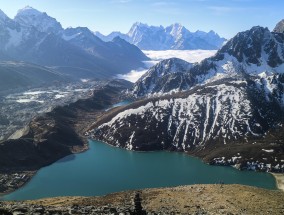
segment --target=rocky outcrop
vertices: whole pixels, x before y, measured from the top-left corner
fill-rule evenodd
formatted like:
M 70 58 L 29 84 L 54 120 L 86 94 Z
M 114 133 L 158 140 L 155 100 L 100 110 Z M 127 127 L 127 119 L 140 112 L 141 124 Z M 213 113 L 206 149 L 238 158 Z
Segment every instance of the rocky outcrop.
M 279 33 L 284 33 L 284 19 L 282 20 L 278 23 L 277 24 L 274 29 L 273 31 Z

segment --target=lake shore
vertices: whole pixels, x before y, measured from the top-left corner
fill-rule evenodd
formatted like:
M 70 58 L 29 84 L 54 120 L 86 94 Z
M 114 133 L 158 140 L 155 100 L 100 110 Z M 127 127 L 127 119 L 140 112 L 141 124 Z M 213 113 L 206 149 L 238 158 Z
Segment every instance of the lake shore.
M 284 174 L 282 173 L 283 174 L 279 173 L 270 173 L 275 177 L 276 181 L 276 182 L 278 189 L 284 191 Z

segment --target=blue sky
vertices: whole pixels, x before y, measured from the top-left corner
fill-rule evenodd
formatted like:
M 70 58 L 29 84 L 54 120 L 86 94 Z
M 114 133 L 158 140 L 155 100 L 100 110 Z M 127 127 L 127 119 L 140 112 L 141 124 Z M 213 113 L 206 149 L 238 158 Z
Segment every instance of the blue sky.
M 97 30 L 105 34 L 115 31 L 128 32 L 132 24 L 137 21 L 153 25 L 161 25 L 166 26 L 176 22 L 182 24 L 191 31 L 201 30 L 208 31 L 212 29 L 221 35 L 227 38 L 233 37 L 237 32 L 249 29 L 253 26 L 258 25 L 266 27 L 272 30 L 278 21 L 284 18 L 284 0 L 8 0 L 0 0 L 0 9 L 10 17 L 13 18 L 19 9 L 27 5 L 46 12 L 51 16 L 56 18 L 65 27 L 88 26 L 93 32 Z

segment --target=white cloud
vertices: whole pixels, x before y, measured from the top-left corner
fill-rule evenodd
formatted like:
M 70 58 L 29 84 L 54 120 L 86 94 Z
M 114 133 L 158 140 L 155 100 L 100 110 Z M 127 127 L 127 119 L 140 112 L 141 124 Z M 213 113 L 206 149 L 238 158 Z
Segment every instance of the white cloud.
M 125 74 L 120 74 L 116 77 L 118 78 L 127 80 L 134 83 L 144 74 L 147 72 L 147 68 L 146 70 L 131 70 L 129 73 Z
M 136 70 L 131 70 L 129 73 L 125 74 L 121 74 L 117 75 L 117 78 L 124 79 L 134 83 L 135 82 L 144 74 L 148 71 L 149 68 L 153 66 L 160 61 L 145 61 L 143 62 L 145 66 L 145 68 L 139 68 Z
M 144 68 L 140 68 L 136 70 L 131 70 L 129 73 L 125 74 L 121 74 L 117 75 L 117 78 L 124 79 L 134 83 L 135 82 L 144 74 L 148 71 L 148 69 L 156 64 L 162 60 L 172 58 L 174 57 L 182 59 L 191 63 L 194 63 L 199 62 L 206 58 L 213 56 L 217 51 L 218 50 L 167 50 L 165 51 L 143 51 L 145 55 L 146 55 L 153 60 L 149 61 L 144 61 L 145 66 L 147 69 Z

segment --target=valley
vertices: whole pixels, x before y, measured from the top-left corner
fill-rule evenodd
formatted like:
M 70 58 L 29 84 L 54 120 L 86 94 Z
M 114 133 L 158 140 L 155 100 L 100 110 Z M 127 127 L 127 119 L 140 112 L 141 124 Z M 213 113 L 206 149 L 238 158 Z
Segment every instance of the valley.
M 182 18 L 176 7 L 185 12 L 184 16 L 196 16 L 198 8 L 192 13 L 186 13 L 184 5 L 212 4 L 207 1 L 187 1 L 171 3 L 143 1 L 113 1 L 106 6 L 108 10 L 117 8 L 110 13 L 101 15 L 105 3 L 97 1 L 89 2 L 94 8 L 72 2 L 62 6 L 63 0 L 57 3 L 63 7 L 58 7 L 49 14 L 28 6 L 18 10 L 13 18 L 8 8 L 9 17 L 0 9 L 0 201 L 0 214 L 10 215 L 35 214 L 242 214 L 283 214 L 284 127 L 284 21 L 277 22 L 275 28 L 256 26 L 247 15 L 254 16 L 255 12 L 243 14 L 239 8 L 261 9 L 250 3 L 257 1 L 226 1 L 227 7 L 206 6 L 202 17 L 213 18 L 201 21 L 200 16 L 194 23 L 178 24 L 171 16 Z M 237 9 L 247 20 L 241 23 L 243 17 L 238 15 L 238 23 L 232 21 L 226 29 L 222 24 L 227 23 L 237 4 L 242 4 Z M 142 15 L 153 20 L 152 24 L 133 21 L 134 17 Z M 129 31 L 125 33 L 113 30 L 114 25 L 127 29 L 127 25 L 132 25 Z M 51 7 L 42 2 L 40 8 Z M 215 30 L 225 34 L 227 38 L 220 36 Z M 276 22 L 267 16 L 267 23 Z M 134 14 L 129 8 L 140 10 Z M 62 22 L 50 15 L 58 15 Z M 97 28 L 105 23 L 100 32 Z M 223 18 L 221 24 L 216 17 Z M 134 15 L 129 20 L 128 13 Z
M 15 131 L 19 130 L 29 123 L 33 118 L 39 115 L 49 112 L 58 106 L 63 106 L 68 104 L 73 103 L 80 99 L 88 98 L 92 93 L 93 90 L 102 87 L 105 83 L 105 81 L 90 81 L 85 82 L 69 83 L 59 83 L 54 85 L 23 90 L 16 90 L 19 91 L 7 95 L 6 92 L 2 97 L 0 104 L 0 141 L 2 141 L 9 138 L 13 139 L 17 138 L 15 134 L 14 137 L 10 137 Z
M 57 106 L 45 113 L 37 114 L 31 121 L 27 122 L 24 127 L 17 131 L 8 139 L 3 140 L 0 144 L 0 176 L 1 180 L 6 181 L 1 188 L 2 193 L 13 191 L 21 186 L 31 178 L 41 167 L 49 165 L 62 158 L 73 153 L 78 153 L 88 149 L 87 139 L 84 135 L 86 129 L 91 121 L 95 121 L 97 117 L 113 104 L 123 99 L 124 95 L 120 93 L 123 89 L 127 89 L 132 84 L 122 80 L 109 82 L 99 87 L 95 88 L 87 98 L 82 98 L 72 103 L 68 103 L 61 106 Z M 18 175 L 24 176 L 25 180 L 17 180 Z M 34 111 L 37 109 L 31 109 Z M 11 186 L 11 181 L 13 185 Z

